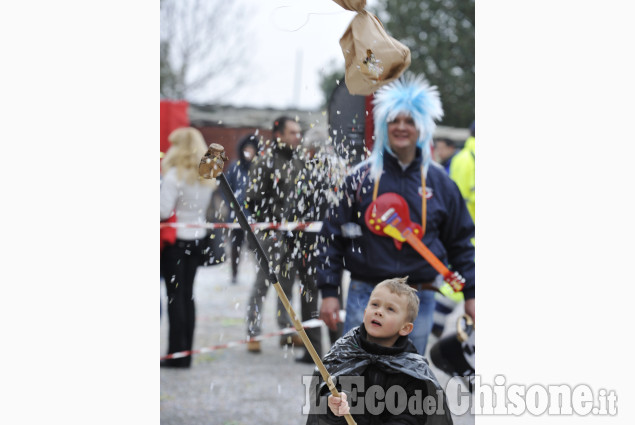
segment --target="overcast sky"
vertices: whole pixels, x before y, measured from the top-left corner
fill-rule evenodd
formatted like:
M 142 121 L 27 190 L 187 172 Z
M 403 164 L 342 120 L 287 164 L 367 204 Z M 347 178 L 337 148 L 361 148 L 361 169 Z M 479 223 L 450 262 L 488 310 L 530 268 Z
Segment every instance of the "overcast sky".
M 344 61 L 339 40 L 357 12 L 347 11 L 332 0 L 259 0 L 255 6 L 253 0 L 240 0 L 243 4 L 248 4 L 250 15 L 245 17 L 246 22 L 242 23 L 240 27 L 248 26 L 255 36 L 251 41 L 257 45 L 256 53 L 252 60 L 255 65 L 251 74 L 252 78 L 226 102 L 239 106 L 269 106 L 278 108 L 297 107 L 304 109 L 318 109 L 324 99 L 319 87 L 319 70 L 332 70 L 336 65 L 343 69 Z M 367 1 L 367 6 L 375 4 L 375 0 Z

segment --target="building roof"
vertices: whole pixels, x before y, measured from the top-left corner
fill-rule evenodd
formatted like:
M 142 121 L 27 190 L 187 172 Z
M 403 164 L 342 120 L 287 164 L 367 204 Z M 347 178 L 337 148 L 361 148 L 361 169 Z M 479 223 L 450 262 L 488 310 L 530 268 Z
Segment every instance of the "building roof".
M 310 128 L 312 124 L 327 127 L 327 117 L 326 112 L 301 110 L 297 109 L 281 109 L 246 107 L 239 107 L 227 105 L 206 105 L 190 104 L 188 108 L 188 114 L 192 125 L 201 126 L 219 126 L 239 128 L 244 127 L 270 128 L 274 120 L 282 115 L 287 115 L 291 117 L 297 117 L 302 125 Z
M 279 109 L 269 108 L 239 107 L 228 105 L 212 104 L 214 105 L 188 104 L 188 115 L 192 126 L 201 127 L 209 126 L 239 128 L 257 128 L 270 129 L 274 120 L 283 114 L 292 117 L 297 117 L 304 131 L 316 127 L 321 131 L 328 131 L 328 115 L 326 109 L 322 110 L 311 111 L 296 109 Z M 434 136 L 450 138 L 460 144 L 469 137 L 469 128 L 460 128 L 437 126 Z

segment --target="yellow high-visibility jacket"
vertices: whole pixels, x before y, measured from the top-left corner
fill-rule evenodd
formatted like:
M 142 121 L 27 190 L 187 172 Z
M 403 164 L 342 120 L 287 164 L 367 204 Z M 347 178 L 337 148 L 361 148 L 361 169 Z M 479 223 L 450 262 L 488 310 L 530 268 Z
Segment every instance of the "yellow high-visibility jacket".
M 471 217 L 475 222 L 475 138 L 470 136 L 466 141 L 462 150 L 454 156 L 450 165 L 450 178 L 457 184 L 464 199 Z

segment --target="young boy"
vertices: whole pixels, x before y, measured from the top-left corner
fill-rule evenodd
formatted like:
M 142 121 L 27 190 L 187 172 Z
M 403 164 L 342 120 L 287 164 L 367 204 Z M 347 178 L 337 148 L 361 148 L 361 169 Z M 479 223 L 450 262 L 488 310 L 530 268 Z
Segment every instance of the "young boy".
M 419 303 L 416 290 L 407 285 L 407 277 L 384 280 L 376 285 L 364 310 L 363 323 L 339 339 L 324 357 L 323 362 L 342 397 L 333 397 L 316 369 L 315 376 L 320 382 L 312 387 L 313 404 L 306 424 L 346 424 L 344 414 L 350 413 L 358 425 L 387 423 L 396 424 L 452 424 L 451 414 L 448 409 L 443 391 L 424 357 L 418 354 L 408 335 L 413 331 L 413 322 L 418 313 Z M 323 406 L 328 403 L 328 410 Z

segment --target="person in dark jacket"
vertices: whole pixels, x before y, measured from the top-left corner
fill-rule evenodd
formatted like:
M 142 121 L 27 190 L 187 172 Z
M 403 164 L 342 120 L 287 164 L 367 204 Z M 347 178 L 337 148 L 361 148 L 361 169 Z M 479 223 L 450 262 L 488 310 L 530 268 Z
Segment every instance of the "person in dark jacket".
M 306 211 L 317 211 L 316 200 L 312 196 L 315 192 L 311 187 L 311 183 L 307 169 L 307 160 L 304 156 L 301 144 L 302 136 L 301 126 L 296 120 L 286 116 L 282 116 L 275 120 L 272 130 L 273 139 L 265 143 L 262 152 L 253 163 L 249 172 L 249 185 L 246 191 L 245 205 L 253 218 L 258 222 L 268 222 L 274 224 L 310 219 Z M 301 232 L 281 231 L 273 229 L 256 233 L 257 237 L 275 271 L 280 284 L 288 299 L 292 302 L 293 286 L 297 274 L 301 289 L 301 316 L 303 322 L 318 316 L 318 296 L 313 277 L 309 272 L 312 263 L 308 257 L 312 249 L 301 240 Z M 247 350 L 253 354 L 261 351 L 260 341 L 256 339 L 261 333 L 263 302 L 271 285 L 277 282 L 268 281 L 268 272 L 259 268 L 247 303 L 247 334 L 250 340 L 247 344 Z M 280 330 L 293 325 L 282 302 L 278 298 L 278 309 L 274 313 Z M 316 352 L 321 353 L 321 328 L 312 328 L 305 330 Z M 283 335 L 280 340 L 280 346 L 303 346 L 303 342 L 298 333 L 289 336 Z M 310 362 L 310 355 L 297 358 L 301 362 Z
M 305 133 L 299 155 L 306 163 L 299 180 L 303 183 L 298 187 L 303 196 L 298 200 L 298 212 L 302 215 L 297 219 L 306 223 L 320 223 L 326 215 L 326 211 L 330 205 L 340 203 L 340 198 L 337 189 L 343 183 L 347 170 L 347 162 L 336 153 L 329 141 L 328 133 L 325 128 L 313 127 Z M 316 276 L 316 271 L 319 266 L 318 239 L 318 232 L 314 231 L 295 232 L 294 249 L 300 256 L 300 261 L 296 261 L 297 270 L 302 282 L 313 296 L 317 295 Z M 342 336 L 343 323 L 335 330 L 328 330 L 330 345 Z M 301 359 L 306 363 L 314 363 L 306 349 Z M 316 299 L 315 318 L 319 314 Z
M 406 284 L 407 278 L 391 278 L 378 284 L 373 290 L 364 313 L 363 323 L 350 331 L 336 342 L 323 359 L 324 365 L 336 384 L 341 397 L 334 397 L 316 369 L 310 390 L 311 399 L 307 425 L 322 424 L 346 424 L 343 415 L 350 413 L 357 424 L 426 424 L 431 425 L 452 424 L 451 413 L 448 408 L 442 388 L 422 355 L 418 354 L 408 336 L 413 331 L 413 323 L 418 313 L 419 299 L 415 290 Z
M 375 139 L 372 154 L 352 171 L 341 188 L 342 202 L 328 210 L 320 233 L 318 285 L 322 295 L 320 317 L 331 330 L 340 322 L 338 294 L 341 290 L 341 271 L 345 268 L 350 271 L 350 282 L 348 290 L 344 334 L 362 321 L 363 310 L 375 285 L 381 281 L 396 275 L 409 276 L 409 284 L 416 289 L 420 300 L 419 311 L 411 339 L 420 354 L 424 355 L 432 326 L 435 303 L 434 291 L 428 290 L 442 275 L 408 243 L 396 244 L 392 237 L 377 235 L 368 228 L 365 219 L 366 210 L 378 195 L 391 192 L 400 195 L 407 203 L 410 221 L 419 224 L 423 230 L 422 242 L 444 265 L 450 264 L 465 280 L 464 293 L 466 313 L 474 318 L 475 279 L 474 246 L 471 240 L 474 236 L 474 225 L 457 186 L 439 165 L 431 161 L 430 145 L 436 124 L 443 114 L 438 92 L 422 78 L 409 74 L 379 89 L 373 101 L 374 133 Z
M 258 151 L 258 137 L 254 134 L 249 134 L 240 141 L 237 151 L 239 158 L 231 164 L 226 175 L 227 180 L 235 195 L 242 209 L 244 205 L 246 190 L 249 184 L 248 173 L 253 160 Z M 233 229 L 230 234 L 231 246 L 231 270 L 232 284 L 236 283 L 238 271 L 240 252 L 244 239 L 244 231 L 241 229 Z M 233 221 L 235 217 L 233 210 L 230 210 L 230 219 Z
M 458 153 L 456 143 L 452 140 L 446 137 L 440 137 L 434 139 L 434 158 L 436 162 L 440 164 L 449 176 L 450 170 L 450 165 L 454 156 Z

